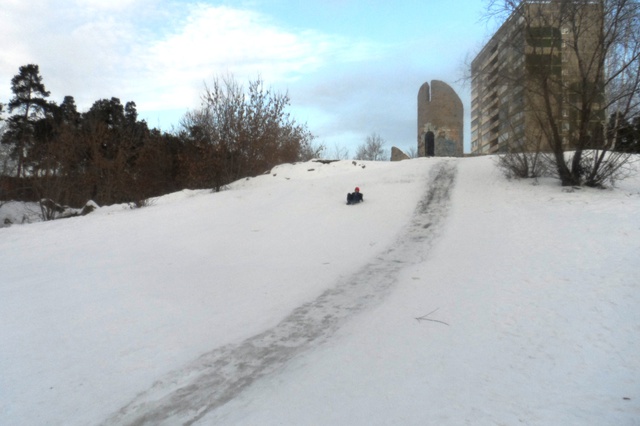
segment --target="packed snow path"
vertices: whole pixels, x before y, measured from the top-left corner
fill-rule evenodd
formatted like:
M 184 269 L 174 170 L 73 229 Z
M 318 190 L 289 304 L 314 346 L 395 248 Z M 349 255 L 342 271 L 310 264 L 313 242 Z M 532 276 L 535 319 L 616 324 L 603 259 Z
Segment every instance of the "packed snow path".
M 409 264 L 415 264 L 424 260 L 432 243 L 438 235 L 449 208 L 450 195 L 455 181 L 457 162 L 449 159 L 441 161 L 433 167 L 426 185 L 426 193 L 418 205 L 412 220 L 398 238 L 394 244 L 353 275 L 341 280 L 332 288 L 321 294 L 318 298 L 297 308 L 276 326 L 242 342 L 217 348 L 203 355 L 189 365 L 164 377 L 103 423 L 110 425 L 115 424 L 131 425 L 193 424 L 213 410 L 229 401 L 258 379 L 278 370 L 291 358 L 328 338 L 352 315 L 383 300 L 396 281 L 399 271 Z

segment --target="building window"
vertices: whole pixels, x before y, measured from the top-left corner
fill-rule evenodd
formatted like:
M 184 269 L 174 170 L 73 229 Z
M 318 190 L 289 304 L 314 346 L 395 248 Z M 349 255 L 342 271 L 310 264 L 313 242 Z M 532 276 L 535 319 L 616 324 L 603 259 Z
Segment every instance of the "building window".
M 529 46 L 542 48 L 549 47 L 559 47 L 561 38 L 560 33 L 558 29 L 550 26 L 542 26 L 540 27 L 533 27 L 528 29 L 527 36 L 527 43 Z

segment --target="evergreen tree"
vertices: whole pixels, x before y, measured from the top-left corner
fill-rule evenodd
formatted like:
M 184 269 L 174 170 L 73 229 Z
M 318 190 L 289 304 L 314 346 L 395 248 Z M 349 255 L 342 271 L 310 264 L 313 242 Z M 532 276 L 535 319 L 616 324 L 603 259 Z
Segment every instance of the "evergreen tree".
M 10 155 L 17 163 L 17 177 L 25 176 L 25 167 L 32 151 L 37 143 L 35 135 L 35 126 L 37 122 L 45 117 L 50 106 L 46 99 L 50 94 L 43 84 L 38 65 L 30 64 L 19 67 L 19 73 L 11 80 L 14 97 L 9 101 L 8 106 L 9 114 L 17 109 L 17 114 L 10 117 L 8 121 L 7 129 L 2 138 L 2 143 L 11 145 Z
M 616 122 L 616 116 L 613 114 L 609 121 L 611 123 L 609 128 L 610 138 L 615 138 L 616 141 L 615 150 L 630 153 L 640 153 L 640 115 L 636 115 L 631 122 L 624 117 L 619 117 Z M 613 123 L 617 123 L 614 128 Z M 617 133 L 615 134 L 617 128 Z
M 74 96 L 65 96 L 63 101 L 58 107 L 56 111 L 56 122 L 60 124 L 69 125 L 73 127 L 78 127 L 80 120 L 81 116 L 77 109 L 75 102 Z

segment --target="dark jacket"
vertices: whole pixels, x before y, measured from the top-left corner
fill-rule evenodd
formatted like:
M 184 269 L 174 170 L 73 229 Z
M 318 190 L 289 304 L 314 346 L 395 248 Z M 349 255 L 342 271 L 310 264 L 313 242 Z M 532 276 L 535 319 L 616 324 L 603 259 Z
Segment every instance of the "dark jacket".
M 355 204 L 364 201 L 362 192 L 352 192 L 354 193 L 349 193 L 347 196 L 347 204 Z

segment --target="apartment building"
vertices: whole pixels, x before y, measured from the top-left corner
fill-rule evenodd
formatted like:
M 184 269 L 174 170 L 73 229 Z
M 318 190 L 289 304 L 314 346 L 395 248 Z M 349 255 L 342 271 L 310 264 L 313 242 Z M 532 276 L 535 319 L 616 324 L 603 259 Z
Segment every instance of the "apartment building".
M 589 120 L 594 126 L 603 123 L 604 112 L 600 107 L 605 99 L 601 84 L 604 68 L 592 65 L 604 64 L 599 46 L 603 15 L 599 1 L 543 0 L 523 1 L 472 61 L 471 152 L 475 154 L 486 154 L 507 152 L 511 150 L 528 151 L 549 149 L 551 137 L 561 139 L 563 144 L 570 145 L 582 112 L 583 96 L 595 94 L 601 100 L 588 104 L 596 110 L 589 112 Z M 592 83 L 594 90 L 584 90 L 585 82 Z M 585 66 L 585 58 L 591 65 Z

